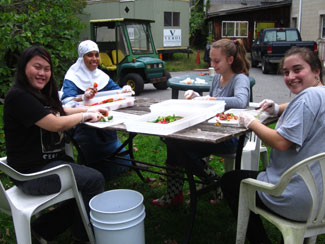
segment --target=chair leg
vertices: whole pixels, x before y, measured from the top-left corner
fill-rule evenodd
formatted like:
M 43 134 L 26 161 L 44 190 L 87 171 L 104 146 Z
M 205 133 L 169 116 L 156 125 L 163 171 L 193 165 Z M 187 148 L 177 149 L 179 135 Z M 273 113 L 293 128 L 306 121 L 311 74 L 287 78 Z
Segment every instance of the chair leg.
M 284 228 L 286 229 L 281 229 L 281 232 L 284 240 L 284 244 L 303 244 L 304 242 L 304 231 L 303 231 L 300 229 L 296 230 L 291 228 Z
M 95 244 L 95 239 L 94 234 L 92 230 L 90 222 L 85 207 L 83 203 L 83 200 L 79 194 L 76 197 L 76 202 L 79 209 L 82 220 L 88 236 L 89 240 L 91 244 Z
M 305 239 L 304 243 L 309 244 L 315 244 L 317 239 L 317 236 L 311 236 L 313 237 L 305 238 Z
M 12 218 L 14 223 L 14 227 L 17 241 L 17 244 L 32 244 L 31 231 L 31 226 L 30 224 L 31 216 L 30 216 L 23 214 L 19 211 L 12 211 Z
M 227 172 L 234 170 L 235 164 L 235 159 L 226 157 L 224 159 L 224 171 Z
M 244 244 L 245 242 L 247 229 L 250 213 L 250 211 L 248 205 L 248 200 L 246 199 L 242 199 L 242 196 L 246 196 L 248 194 L 247 193 L 246 189 L 242 186 L 241 185 L 240 191 L 240 195 L 238 209 L 237 225 L 236 244 Z
M 260 156 L 261 155 L 262 164 L 264 169 L 267 168 L 268 164 L 268 152 L 266 151 L 262 152 L 261 152 Z

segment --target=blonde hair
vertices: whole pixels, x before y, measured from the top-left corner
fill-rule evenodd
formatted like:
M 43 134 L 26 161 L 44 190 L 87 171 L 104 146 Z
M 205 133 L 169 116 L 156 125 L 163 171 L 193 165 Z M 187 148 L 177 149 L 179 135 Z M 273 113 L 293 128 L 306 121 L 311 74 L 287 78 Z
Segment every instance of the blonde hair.
M 238 73 L 243 73 L 248 76 L 249 72 L 250 64 L 246 56 L 246 50 L 243 41 L 240 39 L 231 40 L 229 39 L 220 39 L 219 41 L 213 42 L 211 47 L 214 48 L 220 48 L 227 57 L 234 57 L 234 60 L 231 66 L 232 71 L 235 73 L 240 74 Z

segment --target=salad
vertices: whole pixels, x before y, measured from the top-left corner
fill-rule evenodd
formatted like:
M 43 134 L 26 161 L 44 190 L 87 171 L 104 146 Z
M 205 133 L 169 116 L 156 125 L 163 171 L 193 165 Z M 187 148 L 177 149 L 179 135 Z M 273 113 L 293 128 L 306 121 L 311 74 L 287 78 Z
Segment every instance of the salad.
M 216 116 L 219 120 L 229 121 L 234 120 L 238 120 L 238 116 L 237 116 L 232 113 L 227 113 L 221 112 L 223 113 L 217 113 Z
M 167 124 L 178 120 L 184 118 L 180 116 L 170 115 L 168 116 L 157 116 L 159 117 L 155 120 L 153 121 L 149 121 L 147 122 L 162 124 Z

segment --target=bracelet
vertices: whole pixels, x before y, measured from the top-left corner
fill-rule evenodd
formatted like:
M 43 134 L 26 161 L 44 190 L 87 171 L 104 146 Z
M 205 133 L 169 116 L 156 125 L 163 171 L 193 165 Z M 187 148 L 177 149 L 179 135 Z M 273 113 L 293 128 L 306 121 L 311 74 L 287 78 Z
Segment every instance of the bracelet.
M 83 111 L 82 116 L 82 118 L 80 122 L 81 123 L 83 123 L 85 120 L 85 113 Z
M 275 103 L 274 110 L 275 115 L 278 116 L 280 107 L 279 106 L 279 105 Z

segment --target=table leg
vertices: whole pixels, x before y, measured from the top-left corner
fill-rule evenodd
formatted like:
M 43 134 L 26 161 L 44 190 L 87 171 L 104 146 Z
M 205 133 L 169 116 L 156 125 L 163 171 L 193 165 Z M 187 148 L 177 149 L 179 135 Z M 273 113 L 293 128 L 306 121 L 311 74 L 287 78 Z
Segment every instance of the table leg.
M 178 99 L 179 91 L 178 89 L 172 88 L 172 99 Z
M 197 204 L 197 199 L 196 184 L 194 180 L 193 173 L 191 169 L 191 167 L 185 167 L 187 178 L 189 184 L 190 196 L 190 212 L 188 218 L 188 222 L 183 241 L 183 244 L 187 244 L 190 243 L 190 239 L 194 224 L 196 214 Z
M 244 145 L 246 135 L 244 134 L 245 135 L 241 135 L 239 138 L 236 154 L 235 165 L 235 169 L 236 169 L 240 170 L 241 168 L 241 161 L 242 153 Z
M 113 158 L 117 156 L 122 156 L 128 154 L 129 154 L 131 159 L 134 159 L 133 148 L 133 138 L 138 134 L 134 133 L 129 133 L 129 135 L 128 137 L 122 144 L 110 157 L 111 158 Z M 132 167 L 136 172 L 140 179 L 144 182 L 145 182 L 145 180 L 139 169 L 136 164 L 133 160 L 131 160 L 133 167 Z M 128 145 L 128 149 L 123 152 L 121 152 L 126 145 Z

